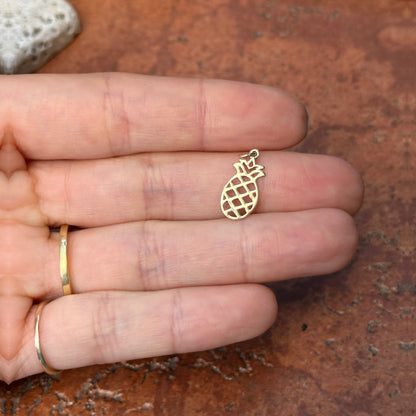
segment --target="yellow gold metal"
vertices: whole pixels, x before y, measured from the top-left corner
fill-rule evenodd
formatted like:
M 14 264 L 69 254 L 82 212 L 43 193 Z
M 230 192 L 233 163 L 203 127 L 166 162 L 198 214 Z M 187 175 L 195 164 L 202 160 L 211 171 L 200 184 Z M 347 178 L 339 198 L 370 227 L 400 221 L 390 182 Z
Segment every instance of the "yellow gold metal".
M 247 154 L 241 155 L 240 161 L 233 164 L 237 172 L 227 183 L 222 191 L 221 200 L 221 208 L 224 215 L 228 218 L 234 220 L 243 219 L 252 213 L 258 201 L 258 188 L 256 182 L 258 178 L 265 176 L 265 173 L 263 172 L 264 166 L 257 165 L 255 160 L 259 157 L 260 153 L 257 149 L 253 149 Z
M 68 230 L 69 226 L 66 224 L 60 227 L 60 269 L 60 273 L 62 284 L 63 292 L 64 296 L 73 294 L 72 293 L 70 279 L 68 267 L 68 255 L 67 251 L 68 241 Z
M 39 328 L 41 315 L 43 308 L 51 301 L 47 300 L 40 303 L 37 308 L 35 314 L 34 335 L 34 339 L 35 347 L 37 354 L 38 358 L 43 369 L 47 374 L 51 375 L 55 375 L 60 373 L 61 371 L 53 368 L 48 364 L 43 354 L 40 339 Z

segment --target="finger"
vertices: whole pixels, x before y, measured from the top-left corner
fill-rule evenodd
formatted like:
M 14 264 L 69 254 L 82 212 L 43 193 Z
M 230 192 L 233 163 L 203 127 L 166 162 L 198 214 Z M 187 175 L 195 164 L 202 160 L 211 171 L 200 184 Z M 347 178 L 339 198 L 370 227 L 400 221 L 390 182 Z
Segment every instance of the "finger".
M 154 221 L 128 224 L 78 231 L 70 234 L 68 242 L 72 287 L 75 293 L 102 290 L 156 290 L 186 286 L 201 286 L 250 282 L 267 282 L 297 277 L 330 273 L 345 266 L 354 253 L 357 242 L 357 232 L 352 218 L 343 211 L 331 209 L 322 209 L 291 213 L 254 215 L 242 221 L 219 220 L 195 222 L 178 222 Z M 58 271 L 57 273 L 43 277 L 50 285 L 50 294 L 58 297 L 62 292 Z M 48 270 L 58 270 L 58 242 L 50 245 Z
M 82 227 L 99 226 L 116 223 L 149 219 L 208 219 L 222 217 L 220 198 L 223 187 L 235 172 L 233 165 L 239 158 L 236 154 L 177 153 L 144 155 L 95 161 L 62 162 L 35 162 L 30 167 L 43 213 L 48 217 L 50 225 L 68 223 Z M 255 212 L 292 211 L 326 207 L 338 208 L 353 213 L 359 208 L 362 198 L 362 183 L 358 175 L 352 167 L 340 159 L 328 156 L 300 154 L 289 152 L 262 152 L 258 160 L 265 167 L 266 177 L 258 180 L 259 204 Z
M 80 75 L 45 75 L 10 77 L 0 80 L 0 120 L 6 115 L 19 148 L 28 159 L 50 159 L 97 158 L 151 151 L 202 150 L 247 150 L 255 145 L 262 148 L 275 149 L 291 146 L 302 140 L 306 133 L 307 121 L 304 107 L 288 94 L 273 88 L 229 81 L 167 78 L 117 73 Z
M 203 350 L 241 341 L 257 336 L 269 328 L 275 319 L 277 308 L 275 297 L 269 289 L 256 285 L 243 285 L 201 288 L 189 288 L 148 293 L 102 292 L 60 298 L 45 306 L 40 323 L 40 335 L 42 351 L 50 366 L 60 369 L 76 368 L 88 365 Z M 26 344 L 22 354 L 28 357 L 26 366 L 20 370 L 25 375 L 42 371 L 33 344 L 33 316 L 28 322 Z

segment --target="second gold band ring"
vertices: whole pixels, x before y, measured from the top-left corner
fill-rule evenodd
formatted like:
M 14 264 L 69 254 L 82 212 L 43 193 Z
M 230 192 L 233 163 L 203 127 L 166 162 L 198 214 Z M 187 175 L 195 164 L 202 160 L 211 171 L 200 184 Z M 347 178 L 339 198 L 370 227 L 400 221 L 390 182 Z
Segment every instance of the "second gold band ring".
M 43 369 L 47 374 L 51 375 L 55 375 L 60 373 L 61 371 L 54 368 L 49 365 L 46 359 L 43 354 L 42 347 L 40 339 L 40 320 L 43 309 L 49 302 L 49 299 L 40 303 L 37 308 L 35 314 L 34 335 L 34 339 L 35 347 L 37 354 L 38 358 Z

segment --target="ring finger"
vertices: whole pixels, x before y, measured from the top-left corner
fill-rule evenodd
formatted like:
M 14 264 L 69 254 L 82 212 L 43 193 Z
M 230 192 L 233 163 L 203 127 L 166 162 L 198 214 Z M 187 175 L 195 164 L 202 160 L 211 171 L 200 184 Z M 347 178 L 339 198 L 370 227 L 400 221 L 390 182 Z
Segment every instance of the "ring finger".
M 343 211 L 335 209 L 317 209 L 307 211 L 288 213 L 258 214 L 239 222 L 225 220 L 173 222 L 167 221 L 152 221 L 124 224 L 72 232 L 69 237 L 69 263 L 72 279 L 72 288 L 75 293 L 104 290 L 150 291 L 188 286 L 201 286 L 250 282 L 264 282 L 304 276 L 330 273 L 344 266 L 350 259 L 355 249 L 357 238 L 355 226 L 351 217 Z M 49 282 L 49 287 L 43 287 L 51 297 L 63 294 L 58 272 L 58 242 L 53 240 L 49 246 L 49 264 L 43 268 L 49 272 L 44 281 Z

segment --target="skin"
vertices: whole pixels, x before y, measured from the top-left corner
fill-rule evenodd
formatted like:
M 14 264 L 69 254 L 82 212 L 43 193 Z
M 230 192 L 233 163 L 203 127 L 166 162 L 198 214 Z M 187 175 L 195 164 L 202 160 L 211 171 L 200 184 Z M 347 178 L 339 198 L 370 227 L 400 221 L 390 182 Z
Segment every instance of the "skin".
M 44 354 L 51 366 L 61 369 L 160 355 L 203 350 L 255 337 L 271 326 L 277 315 L 275 295 L 260 283 L 298 277 L 330 273 L 346 265 L 355 251 L 358 236 L 351 216 L 360 208 L 363 190 L 359 176 L 351 166 L 337 158 L 283 151 L 304 139 L 308 129 L 305 108 L 288 94 L 273 88 L 226 81 L 159 78 L 120 74 L 7 76 L 0 79 L 0 379 L 8 382 L 43 371 L 35 353 L 33 328 L 35 307 L 41 300 L 52 299 L 43 312 L 39 330 Z M 260 200 L 254 214 L 241 221 L 230 221 L 221 214 L 219 199 L 224 184 L 234 175 L 233 162 L 253 147 L 262 151 L 257 162 L 265 166 L 266 177 L 258 180 Z M 59 271 L 59 235 L 51 229 L 65 223 L 81 228 L 69 234 L 69 261 L 74 295 L 63 297 Z

